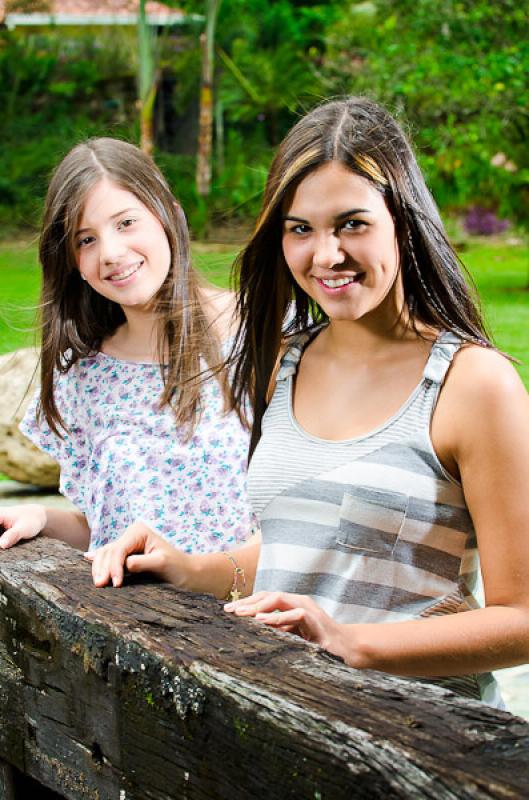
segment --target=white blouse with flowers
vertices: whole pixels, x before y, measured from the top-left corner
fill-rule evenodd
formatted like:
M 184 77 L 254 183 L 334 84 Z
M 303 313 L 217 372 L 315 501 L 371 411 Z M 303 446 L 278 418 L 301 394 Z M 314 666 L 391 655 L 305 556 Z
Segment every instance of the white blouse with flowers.
M 45 421 L 37 422 L 36 411 L 38 397 L 34 398 L 20 426 L 24 434 L 59 463 L 61 469 L 60 490 L 85 515 L 91 531 L 90 550 L 96 549 L 120 536 L 130 524 L 141 519 L 174 545 L 188 552 L 205 552 L 233 547 L 248 538 L 253 525 L 253 517 L 247 500 L 246 471 L 248 436 L 235 413 L 224 415 L 222 392 L 216 380 L 211 378 L 204 386 L 201 399 L 201 416 L 192 438 L 186 442 L 169 407 L 159 408 L 162 380 L 158 364 L 123 361 L 99 352 L 78 362 L 65 374 L 57 375 L 55 392 L 57 407 L 68 429 L 62 439 L 52 432 Z

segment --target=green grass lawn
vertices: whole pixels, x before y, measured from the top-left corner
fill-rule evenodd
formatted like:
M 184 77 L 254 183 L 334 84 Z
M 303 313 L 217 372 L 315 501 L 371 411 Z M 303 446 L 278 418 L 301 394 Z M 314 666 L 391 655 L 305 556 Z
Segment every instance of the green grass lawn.
M 473 242 L 462 255 L 464 262 L 469 269 L 480 293 L 485 319 L 498 347 L 521 362 L 517 367 L 526 387 L 529 388 L 529 246 L 525 244 L 510 245 L 502 243 Z
M 529 389 L 529 291 L 525 288 L 529 282 L 529 246 L 523 243 L 511 244 L 508 239 L 491 241 L 481 240 L 471 241 L 462 254 L 464 262 L 470 270 L 481 296 L 485 315 L 498 347 L 521 361 L 517 368 Z M 34 343 L 36 337 L 34 323 L 39 287 L 39 276 L 35 242 L 0 242 L 0 354 Z M 220 286 L 228 286 L 230 266 L 238 249 L 228 245 L 205 245 L 197 243 L 193 247 L 194 264 L 212 282 Z

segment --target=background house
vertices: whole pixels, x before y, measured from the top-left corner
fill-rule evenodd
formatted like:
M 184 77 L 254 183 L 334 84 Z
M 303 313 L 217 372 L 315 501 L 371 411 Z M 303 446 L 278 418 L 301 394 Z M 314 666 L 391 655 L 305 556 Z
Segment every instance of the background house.
M 136 26 L 139 0 L 0 0 L 0 20 L 9 30 L 21 26 L 35 27 L 52 25 L 71 26 L 90 26 L 123 25 Z M 161 26 L 181 24 L 186 18 L 182 10 L 171 8 L 161 2 L 147 2 L 146 7 L 148 18 L 151 24 Z

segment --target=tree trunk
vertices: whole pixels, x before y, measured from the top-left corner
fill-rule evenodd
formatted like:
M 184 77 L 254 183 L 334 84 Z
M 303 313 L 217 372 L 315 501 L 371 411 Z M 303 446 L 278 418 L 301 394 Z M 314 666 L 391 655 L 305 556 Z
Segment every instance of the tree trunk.
M 211 165 L 213 117 L 214 44 L 216 20 L 221 0 L 206 0 L 206 31 L 201 34 L 200 41 L 202 56 L 199 121 L 196 183 L 198 195 L 209 196 L 211 187 Z
M 140 0 L 138 19 L 138 104 L 140 116 L 140 148 L 150 156 L 153 150 L 154 140 L 153 122 L 154 114 L 154 106 L 156 98 L 158 81 L 158 72 L 156 68 L 156 58 L 154 42 L 154 34 L 151 30 L 146 17 L 145 0 Z

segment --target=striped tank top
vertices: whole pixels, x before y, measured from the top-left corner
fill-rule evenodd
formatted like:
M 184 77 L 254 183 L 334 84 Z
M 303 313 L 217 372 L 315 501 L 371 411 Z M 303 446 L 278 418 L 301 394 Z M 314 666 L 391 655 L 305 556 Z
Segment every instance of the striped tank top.
M 430 439 L 431 417 L 448 368 L 462 341 L 453 334 L 443 332 L 433 345 L 420 383 L 397 413 L 371 433 L 346 441 L 327 441 L 306 433 L 295 421 L 292 404 L 294 375 L 304 349 L 315 331 L 296 337 L 282 359 L 274 394 L 262 422 L 262 436 L 251 460 L 248 476 L 250 500 L 261 524 L 262 545 L 254 590 L 284 591 L 309 595 L 331 616 L 341 623 L 395 622 L 461 612 L 478 607 L 475 593 L 480 591 L 480 573 L 475 533 L 460 484 L 441 466 Z M 427 680 L 499 707 L 503 707 L 496 681 L 490 673 Z

